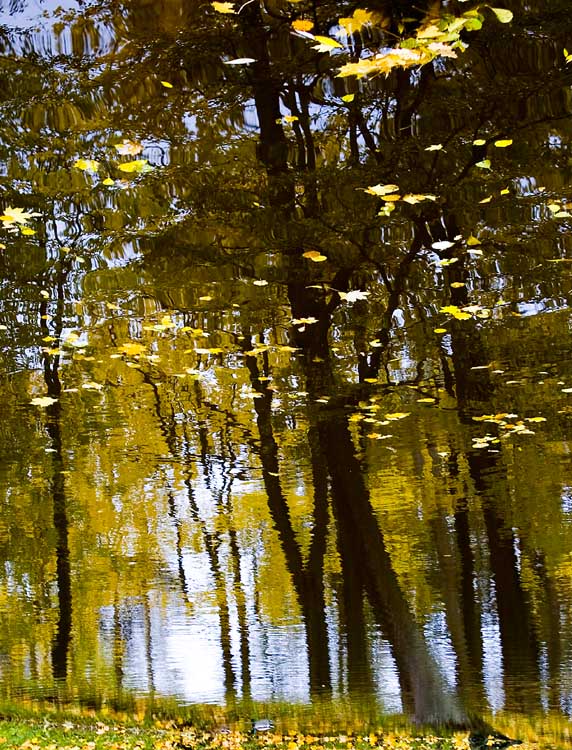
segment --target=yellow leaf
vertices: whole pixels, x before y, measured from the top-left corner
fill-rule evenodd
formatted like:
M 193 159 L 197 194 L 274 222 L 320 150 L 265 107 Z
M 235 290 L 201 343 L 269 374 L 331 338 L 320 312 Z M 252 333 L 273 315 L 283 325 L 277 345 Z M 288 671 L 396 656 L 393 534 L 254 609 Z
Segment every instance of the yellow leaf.
M 124 141 L 114 146 L 118 153 L 122 155 L 130 155 L 134 156 L 138 154 L 143 150 L 143 146 L 141 144 L 128 140 L 124 140 Z
M 46 407 L 56 403 L 58 399 L 47 396 L 42 397 L 36 397 L 32 399 L 30 403 L 34 405 L 42 407 Z
M 75 162 L 73 166 L 83 171 L 97 172 L 99 168 L 99 163 L 97 160 L 80 158 Z
M 488 158 L 478 162 L 474 165 L 482 169 L 491 169 L 491 162 Z
M 351 34 L 360 30 L 363 26 L 372 24 L 379 19 L 379 16 L 365 9 L 356 9 L 351 17 L 339 19 L 339 23 L 345 30 L 347 34 Z
M 348 94 L 341 97 L 343 101 L 347 103 L 351 103 L 355 98 L 355 94 L 353 93 L 349 94 Z
M 285 115 L 283 119 L 284 119 L 285 122 L 289 123 L 294 122 L 299 120 L 300 119 L 296 116 L 290 115 Z
M 510 10 L 502 8 L 497 8 L 488 6 L 490 10 L 494 12 L 496 16 L 501 23 L 509 23 L 513 18 L 513 14 Z
M 309 259 L 315 262 L 322 262 L 327 260 L 327 256 L 324 255 L 317 251 L 311 250 L 303 253 L 302 257 Z
M 437 199 L 436 195 L 430 194 L 405 194 L 402 199 L 403 201 L 413 205 L 424 200 L 436 201 Z
M 395 420 L 402 419 L 410 415 L 410 413 L 405 413 L 395 412 L 397 413 L 386 414 L 385 417 L 388 420 Z
M 453 282 L 449 285 L 453 288 L 461 288 L 465 287 L 465 283 L 461 282 Z
M 257 286 L 264 286 L 268 285 L 269 282 L 265 280 L 261 279 L 258 279 L 253 281 L 253 284 Z
M 478 202 L 481 204 L 486 204 L 491 202 L 492 200 L 492 196 L 489 196 Z
M 0 220 L 7 224 L 15 223 L 20 224 L 25 224 L 32 218 L 41 216 L 41 214 L 34 212 L 28 212 L 21 208 L 17 208 L 7 207 L 1 217 L 0 215 Z
M 471 246 L 476 246 L 481 244 L 480 240 L 472 235 L 471 234 L 467 240 L 467 245 L 473 247 Z
M 506 195 L 510 193 L 510 192 L 508 188 L 505 188 L 500 191 L 500 195 Z
M 431 397 L 427 397 L 425 398 L 421 398 L 417 399 L 417 402 L 420 403 L 435 403 L 436 399 Z
M 104 180 L 103 180 L 102 184 L 107 186 L 114 185 L 114 180 L 108 177 Z
M 24 226 L 20 228 L 20 231 L 22 235 L 26 235 L 30 236 L 35 234 L 36 232 L 32 228 Z
M 298 19 L 293 21 L 291 25 L 295 30 L 308 32 L 311 31 L 314 26 L 313 21 L 304 19 Z
M 140 173 L 144 171 L 148 171 L 151 167 L 148 163 L 147 159 L 141 159 L 128 162 L 126 162 L 118 165 L 119 170 L 128 173 Z
M 382 185 L 379 184 L 374 186 L 369 187 L 364 191 L 373 195 L 381 196 L 393 193 L 400 188 L 396 185 L 392 184 Z
M 428 151 L 438 151 L 443 149 L 443 145 L 441 144 L 434 144 L 427 147 L 423 150 Z
M 482 139 L 477 139 L 473 141 L 473 145 L 477 146 L 481 146 L 486 144 L 486 140 Z
M 313 48 L 320 52 L 328 52 L 335 48 L 343 48 L 343 45 L 338 42 L 338 41 L 328 37 L 317 35 L 313 39 L 318 43 L 314 45 L 313 44 Z
M 160 82 L 162 86 L 169 89 L 173 88 L 173 84 L 169 83 L 171 82 L 161 80 Z
M 388 194 L 390 195 L 385 195 L 381 196 L 383 201 L 390 202 L 395 202 L 400 200 L 401 196 L 398 194 Z
M 512 139 L 506 139 L 502 140 L 502 139 L 494 142 L 494 146 L 500 148 L 504 148 L 509 146 L 512 145 L 513 141 Z
M 232 14 L 236 13 L 233 3 L 229 2 L 215 2 L 217 1 L 211 3 L 213 9 L 220 13 L 227 14 Z
M 82 384 L 82 389 L 91 390 L 97 390 L 99 391 L 103 389 L 103 385 L 93 381 L 89 381 L 87 382 Z
M 447 333 L 447 329 L 443 328 L 436 328 L 432 330 L 434 330 L 434 333 L 441 334 Z

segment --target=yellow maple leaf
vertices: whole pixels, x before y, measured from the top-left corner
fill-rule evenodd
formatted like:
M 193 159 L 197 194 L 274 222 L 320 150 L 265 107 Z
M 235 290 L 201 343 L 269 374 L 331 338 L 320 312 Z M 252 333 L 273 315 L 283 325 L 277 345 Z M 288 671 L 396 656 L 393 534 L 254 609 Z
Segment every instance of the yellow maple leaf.
M 368 10 L 362 9 L 356 9 L 351 17 L 345 18 L 340 18 L 339 21 L 340 25 L 344 28 L 347 34 L 351 34 L 359 31 L 363 26 L 377 23 L 379 19 L 379 14 L 376 14 Z
M 4 214 L 0 216 L 0 220 L 6 224 L 10 224 L 14 223 L 21 224 L 25 224 L 32 218 L 41 216 L 41 214 L 34 212 L 26 212 L 23 208 L 13 207 L 8 207 L 4 210 Z

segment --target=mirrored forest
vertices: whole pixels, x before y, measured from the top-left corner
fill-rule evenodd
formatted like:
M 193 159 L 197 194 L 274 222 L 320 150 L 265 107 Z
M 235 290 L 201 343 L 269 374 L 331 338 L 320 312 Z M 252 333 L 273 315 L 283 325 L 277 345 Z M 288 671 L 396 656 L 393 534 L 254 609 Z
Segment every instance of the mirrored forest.
M 572 22 L 568 0 L 504 0 L 501 9 L 469 2 L 262 0 L 222 3 L 193 0 L 114 0 L 32 3 L 0 2 L 0 381 L 0 691 L 3 699 L 124 706 L 135 700 L 220 705 L 248 713 L 251 705 L 319 706 L 361 717 L 400 713 L 418 722 L 462 724 L 471 716 L 516 715 L 566 721 L 572 713 L 572 349 L 570 308 L 572 289 Z

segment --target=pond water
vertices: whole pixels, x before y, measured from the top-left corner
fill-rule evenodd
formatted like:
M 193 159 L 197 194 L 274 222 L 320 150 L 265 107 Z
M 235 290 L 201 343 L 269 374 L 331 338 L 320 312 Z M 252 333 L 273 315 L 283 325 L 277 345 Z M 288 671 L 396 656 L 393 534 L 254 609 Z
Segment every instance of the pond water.
M 475 3 L 355 3 L 301 0 L 217 4 L 198 0 L 109 0 L 65 3 L 15 1 L 0 3 L 0 330 L 2 399 L 0 407 L 0 696 L 4 702 L 40 701 L 122 707 L 132 705 L 221 706 L 240 716 L 319 707 L 325 716 L 368 721 L 396 713 L 420 722 L 464 722 L 468 716 L 524 716 L 540 725 L 563 726 L 572 715 L 572 147 L 572 22 L 569 0 L 504 0 L 513 20 Z M 366 77 L 338 75 L 347 62 L 385 58 L 407 38 L 436 46 L 422 65 L 393 67 Z

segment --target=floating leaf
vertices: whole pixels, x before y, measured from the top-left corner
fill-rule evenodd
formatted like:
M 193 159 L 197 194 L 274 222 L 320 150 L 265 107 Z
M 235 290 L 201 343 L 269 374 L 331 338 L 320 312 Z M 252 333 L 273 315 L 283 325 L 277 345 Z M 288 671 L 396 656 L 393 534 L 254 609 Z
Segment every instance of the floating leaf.
M 36 212 L 27 212 L 22 208 L 14 207 L 7 207 L 4 211 L 3 215 L 0 216 L 0 221 L 9 224 L 16 223 L 22 225 L 26 224 L 31 218 L 42 216 L 41 214 Z
M 57 402 L 59 399 L 48 396 L 41 397 L 35 397 L 29 402 L 33 405 L 43 407 L 47 407 Z
M 489 196 L 479 201 L 479 204 L 486 204 L 491 202 L 492 200 L 492 196 Z
M 448 266 L 458 262 L 459 259 L 457 257 L 453 257 L 448 259 L 443 259 L 439 261 L 439 265 L 442 266 Z
M 443 149 L 443 145 L 441 144 L 434 144 L 427 147 L 423 150 L 428 151 L 438 151 Z
M 486 145 L 486 140 L 482 139 L 476 139 L 473 141 L 473 145 L 477 146 L 481 146 Z
M 107 177 L 102 183 L 103 185 L 110 186 L 115 184 L 115 181 L 111 178 Z
M 379 184 L 374 186 L 369 187 L 364 191 L 373 195 L 381 196 L 393 193 L 400 188 L 396 185 L 392 184 L 382 185 Z
M 496 16 L 501 23 L 510 23 L 513 19 L 513 13 L 507 9 L 491 7 L 489 6 L 491 11 L 493 11 Z
M 509 146 L 512 145 L 513 141 L 512 139 L 506 139 L 502 140 L 502 139 L 494 142 L 494 146 L 500 148 L 504 148 Z
M 336 40 L 328 37 L 317 35 L 313 37 L 317 43 L 312 48 L 320 52 L 329 52 L 335 48 L 343 48 L 343 45 Z
M 440 241 L 439 241 L 432 243 L 431 247 L 434 249 L 441 251 L 442 250 L 446 250 L 454 246 L 455 243 L 450 241 L 444 240 Z
M 257 286 L 264 286 L 268 285 L 269 282 L 266 280 L 260 279 L 258 279 L 253 281 L 253 284 Z
M 485 159 L 483 160 L 478 162 L 474 165 L 482 169 L 486 169 L 490 170 L 491 168 L 491 163 L 490 159 Z
M 447 329 L 443 328 L 436 328 L 432 330 L 434 330 L 434 333 L 439 334 L 443 334 L 447 333 Z
M 315 262 L 322 262 L 327 260 L 327 256 L 324 255 L 319 252 L 314 250 L 310 250 L 303 253 L 302 257 L 309 259 Z
M 174 85 L 167 81 L 161 80 L 160 82 L 162 86 L 166 88 L 171 89 L 172 89 Z
M 103 385 L 99 383 L 93 381 L 89 381 L 87 382 L 82 384 L 82 389 L 91 390 L 95 390 L 99 391 L 103 389 Z
M 360 300 L 365 300 L 371 293 L 367 291 L 358 290 L 354 290 L 346 293 L 342 292 L 338 292 L 339 296 L 345 301 L 351 303 Z
M 80 158 L 75 162 L 73 166 L 78 169 L 85 171 L 97 172 L 99 168 L 99 163 L 97 160 Z
M 230 65 L 238 65 L 249 64 L 257 61 L 253 58 L 248 57 L 244 57 L 242 58 L 238 58 L 226 61 L 225 60 L 225 64 Z
M 472 235 L 471 234 L 467 240 L 467 245 L 471 247 L 476 246 L 481 244 L 481 242 L 479 239 Z
M 407 194 L 402 197 L 403 201 L 413 205 L 425 200 L 437 201 L 437 196 L 432 194 Z
M 348 94 L 341 97 L 344 102 L 349 103 L 353 102 L 355 98 L 355 94 L 353 93 L 349 94 Z
M 128 162 L 126 162 L 118 165 L 119 170 L 128 173 L 142 173 L 148 171 L 152 168 L 149 164 L 147 159 L 141 159 Z
M 211 3 L 213 9 L 220 13 L 225 14 L 232 14 L 236 13 L 233 3 L 229 2 L 218 2 L 216 1 Z
M 143 150 L 143 146 L 139 143 L 133 141 L 127 140 L 122 141 L 124 142 L 119 143 L 114 146 L 118 153 L 122 155 L 130 155 L 134 156 L 138 154 Z
M 314 22 L 310 20 L 302 19 L 298 19 L 293 21 L 291 25 L 295 30 L 308 32 L 311 31 L 314 26 Z

